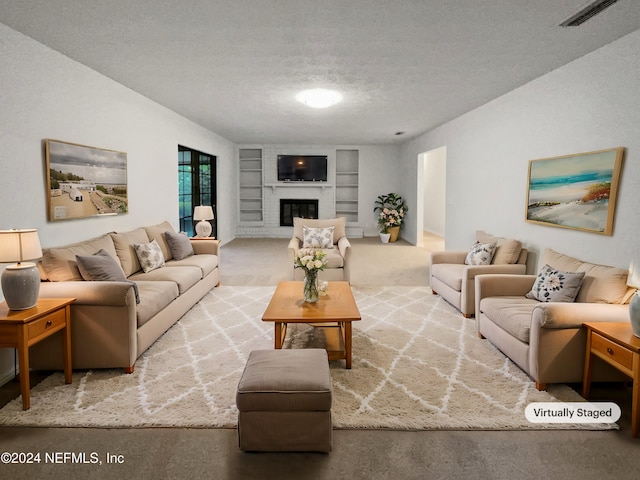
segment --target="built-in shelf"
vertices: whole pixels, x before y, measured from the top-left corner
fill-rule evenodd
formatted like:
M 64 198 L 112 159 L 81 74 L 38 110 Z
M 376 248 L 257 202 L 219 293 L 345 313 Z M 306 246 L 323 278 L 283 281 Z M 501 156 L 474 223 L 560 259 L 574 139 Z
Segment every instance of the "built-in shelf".
M 358 204 L 359 166 L 359 150 L 336 150 L 336 182 L 335 203 L 336 217 L 344 216 L 348 222 L 353 223 L 358 222 Z
M 239 216 L 240 222 L 263 222 L 263 171 L 262 148 L 240 148 L 239 153 Z

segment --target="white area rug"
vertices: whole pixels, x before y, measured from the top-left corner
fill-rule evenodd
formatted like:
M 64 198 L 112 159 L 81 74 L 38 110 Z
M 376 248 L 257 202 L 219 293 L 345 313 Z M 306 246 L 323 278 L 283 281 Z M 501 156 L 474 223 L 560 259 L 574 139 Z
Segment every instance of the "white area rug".
M 523 410 L 529 402 L 582 401 L 581 397 L 567 386 L 553 386 L 549 392 L 538 392 L 525 374 L 487 341 L 477 338 L 474 319 L 466 319 L 426 287 L 353 287 L 363 321 L 354 322 L 353 369 L 345 370 L 343 361 L 330 362 L 334 389 L 332 415 L 334 428 L 427 430 L 432 429 L 539 429 L 543 428 L 602 429 L 610 426 L 529 424 Z M 241 287 L 223 286 L 212 291 L 149 349 L 137 362 L 134 374 L 128 376 L 120 370 L 74 371 L 73 385 L 65 385 L 61 372 L 52 375 L 31 390 L 31 410 L 23 412 L 19 397 L 0 410 L 0 425 L 27 426 L 122 427 L 191 427 L 234 428 L 237 424 L 235 390 L 250 350 L 273 348 L 273 324 L 261 322 L 261 317 L 275 287 Z M 321 340 L 319 330 L 302 325 L 290 325 L 287 342 L 295 347 L 303 345 L 315 346 Z

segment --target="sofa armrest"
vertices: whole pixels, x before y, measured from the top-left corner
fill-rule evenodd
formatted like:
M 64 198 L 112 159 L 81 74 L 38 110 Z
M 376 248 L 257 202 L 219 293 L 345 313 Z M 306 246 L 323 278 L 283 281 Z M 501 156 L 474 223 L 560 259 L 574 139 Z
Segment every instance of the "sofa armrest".
M 438 251 L 431 253 L 430 258 L 431 264 L 464 264 L 466 257 L 468 252 L 456 251 Z
M 193 248 L 195 254 L 208 254 L 220 256 L 220 250 L 219 246 L 221 241 L 211 238 L 213 239 L 202 240 L 202 239 L 195 240 L 191 239 L 191 244 Z
M 629 322 L 629 305 L 589 303 L 573 303 L 549 302 L 547 303 L 541 303 L 534 308 L 532 316 L 532 328 L 562 329 L 565 328 L 581 328 L 584 322 Z
M 338 241 L 337 246 L 339 250 L 341 255 L 345 261 L 345 264 L 350 254 L 351 245 L 347 237 L 341 237 Z
M 537 277 L 536 275 L 491 274 L 483 274 L 475 278 L 476 300 L 478 302 L 483 298 L 499 296 L 523 296 L 530 291 Z
M 65 281 L 61 282 L 41 282 L 39 296 L 45 298 L 64 298 L 69 297 L 76 298 L 75 305 L 116 306 L 125 306 L 132 305 L 135 309 L 135 296 L 132 284 L 127 282 L 103 281 Z
M 521 275 L 525 274 L 526 269 L 526 265 L 516 264 L 492 264 L 488 265 L 470 265 L 464 268 L 464 276 L 468 279 L 474 278 L 478 275 L 495 274 L 504 274 Z

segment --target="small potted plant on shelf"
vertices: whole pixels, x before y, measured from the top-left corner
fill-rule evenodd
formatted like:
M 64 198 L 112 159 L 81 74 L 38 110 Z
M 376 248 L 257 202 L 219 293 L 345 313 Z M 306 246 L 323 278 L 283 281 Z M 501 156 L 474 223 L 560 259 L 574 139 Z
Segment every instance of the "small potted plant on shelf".
M 379 212 L 378 220 L 378 224 L 380 228 L 380 237 L 384 244 L 388 241 L 393 242 L 397 241 L 400 228 L 404 221 L 406 213 L 408 209 L 404 200 L 400 195 L 394 193 L 390 193 L 385 195 L 380 195 L 374 203 L 374 212 Z

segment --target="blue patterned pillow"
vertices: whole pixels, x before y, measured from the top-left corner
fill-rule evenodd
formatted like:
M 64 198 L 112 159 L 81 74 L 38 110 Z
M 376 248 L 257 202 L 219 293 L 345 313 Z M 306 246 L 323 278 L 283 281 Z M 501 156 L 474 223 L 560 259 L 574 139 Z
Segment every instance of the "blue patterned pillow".
M 573 302 L 575 299 L 581 287 L 585 272 L 566 272 L 554 269 L 546 263 L 541 269 L 530 292 L 526 294 L 526 298 L 533 299 L 543 302 Z
M 487 265 L 491 264 L 494 255 L 496 250 L 496 243 L 487 244 L 483 244 L 477 241 L 471 248 L 466 257 L 465 262 L 466 265 Z
M 308 227 L 303 225 L 303 248 L 328 249 L 333 249 L 333 242 L 335 226 L 321 228 Z

